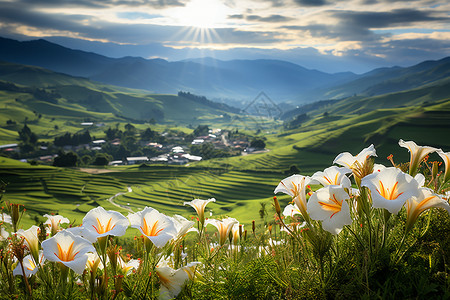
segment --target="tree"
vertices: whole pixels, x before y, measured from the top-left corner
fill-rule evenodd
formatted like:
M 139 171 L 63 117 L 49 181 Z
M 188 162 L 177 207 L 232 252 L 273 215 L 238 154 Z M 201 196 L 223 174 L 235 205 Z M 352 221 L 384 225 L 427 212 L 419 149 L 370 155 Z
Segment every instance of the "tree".
M 37 135 L 31 131 L 31 129 L 25 124 L 23 128 L 19 131 L 18 130 L 19 138 L 24 144 L 30 144 L 34 145 L 37 143 L 38 139 Z
M 97 153 L 92 163 L 93 165 L 102 166 L 108 165 L 108 164 L 111 160 L 111 156 L 107 154 L 103 153 Z
M 151 128 L 148 128 L 142 132 L 140 138 L 141 136 L 141 140 L 147 141 L 151 141 L 152 140 L 157 136 L 157 132 L 152 130 Z
M 194 136 L 198 137 L 199 136 L 207 136 L 209 133 L 209 129 L 208 125 L 198 125 L 196 129 L 194 129 L 194 133 L 193 131 Z
M 264 149 L 266 145 L 264 140 L 261 138 L 254 138 L 250 143 L 250 147 L 257 149 Z
M 75 153 L 73 152 L 63 153 L 61 150 L 58 154 L 58 156 L 54 158 L 53 165 L 53 166 L 62 167 L 73 167 L 77 165 L 78 159 L 78 155 Z

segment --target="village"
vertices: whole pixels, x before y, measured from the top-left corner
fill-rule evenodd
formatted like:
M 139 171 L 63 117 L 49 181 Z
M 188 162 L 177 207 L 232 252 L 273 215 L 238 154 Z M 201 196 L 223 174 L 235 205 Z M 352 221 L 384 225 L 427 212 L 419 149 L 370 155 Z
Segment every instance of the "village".
M 207 125 L 200 125 L 190 134 L 171 130 L 159 133 L 149 128 L 143 131 L 139 131 L 132 124 L 126 124 L 123 131 L 117 128 L 109 128 L 105 130 L 105 137 L 101 139 L 93 139 L 90 135 L 88 129 L 76 134 L 67 133 L 54 139 L 53 143 L 39 143 L 37 137 L 32 139 L 23 137 L 25 131 L 29 135 L 33 135 L 26 125 L 19 134 L 22 139 L 19 143 L 0 145 L 0 154 L 26 162 L 37 164 L 50 164 L 58 166 L 105 165 L 113 166 L 143 164 L 154 164 L 185 165 L 190 163 L 217 157 L 228 157 L 248 154 L 265 149 L 265 144 L 263 140 L 240 133 L 236 130 L 223 130 L 219 128 L 210 129 Z M 85 122 L 79 125 L 85 127 L 97 126 L 96 124 Z M 30 140 L 36 140 L 35 144 L 30 145 Z

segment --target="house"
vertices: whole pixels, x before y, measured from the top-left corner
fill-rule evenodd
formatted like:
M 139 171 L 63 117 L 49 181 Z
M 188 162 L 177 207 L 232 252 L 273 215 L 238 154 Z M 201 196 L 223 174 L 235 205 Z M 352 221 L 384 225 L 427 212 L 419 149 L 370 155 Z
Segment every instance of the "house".
M 145 163 L 145 162 L 149 161 L 148 157 L 144 156 L 140 156 L 142 157 L 127 157 L 126 160 L 128 165 L 133 164 Z

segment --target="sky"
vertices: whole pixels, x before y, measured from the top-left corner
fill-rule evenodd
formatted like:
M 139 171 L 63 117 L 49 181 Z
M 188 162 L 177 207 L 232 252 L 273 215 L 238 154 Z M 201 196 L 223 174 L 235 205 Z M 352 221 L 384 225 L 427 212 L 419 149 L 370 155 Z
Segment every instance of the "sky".
M 379 67 L 410 66 L 426 60 L 436 60 L 450 55 L 450 0 L 341 0 L 337 1 L 323 0 L 132 0 L 0 0 L 0 36 L 21 40 L 45 39 L 71 48 L 94 52 L 111 57 L 136 56 L 147 58 L 161 58 L 171 61 L 203 57 L 211 57 L 224 60 L 239 59 L 279 59 L 296 63 L 304 67 L 331 73 L 348 71 L 363 73 Z

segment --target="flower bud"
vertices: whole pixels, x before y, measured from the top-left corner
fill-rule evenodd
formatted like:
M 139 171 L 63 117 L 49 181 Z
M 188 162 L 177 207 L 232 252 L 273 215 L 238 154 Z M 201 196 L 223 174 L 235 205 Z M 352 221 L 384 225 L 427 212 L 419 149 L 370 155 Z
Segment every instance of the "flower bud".
M 276 212 L 278 216 L 281 216 L 281 208 L 279 203 L 277 197 L 273 197 L 274 203 L 274 207 Z

